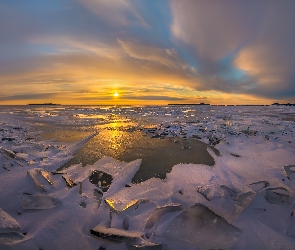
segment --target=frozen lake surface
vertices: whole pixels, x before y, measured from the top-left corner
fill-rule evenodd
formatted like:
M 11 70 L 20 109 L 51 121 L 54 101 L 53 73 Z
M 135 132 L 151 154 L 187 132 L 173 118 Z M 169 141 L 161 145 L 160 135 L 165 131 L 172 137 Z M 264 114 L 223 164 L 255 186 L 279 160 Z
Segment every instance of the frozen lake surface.
M 295 187 L 295 108 L 276 106 L 186 106 L 148 107 L 75 106 L 0 106 L 0 219 L 0 249 L 9 249 L 181 249 L 295 249 L 295 221 L 294 217 Z

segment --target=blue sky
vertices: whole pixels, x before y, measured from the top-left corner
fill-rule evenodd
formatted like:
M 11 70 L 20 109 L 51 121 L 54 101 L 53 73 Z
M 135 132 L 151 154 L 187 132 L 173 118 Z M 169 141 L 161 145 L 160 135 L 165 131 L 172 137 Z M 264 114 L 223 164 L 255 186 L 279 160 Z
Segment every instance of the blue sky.
M 66 104 L 154 104 L 207 102 L 213 104 L 268 104 L 274 102 L 295 102 L 295 2 L 291 0 L 278 1 L 272 0 L 222 0 L 218 1 L 198 0 L 49 0 L 1 0 L 0 5 L 0 85 L 2 89 L 0 96 L 0 104 L 26 104 L 32 102 L 56 102 Z

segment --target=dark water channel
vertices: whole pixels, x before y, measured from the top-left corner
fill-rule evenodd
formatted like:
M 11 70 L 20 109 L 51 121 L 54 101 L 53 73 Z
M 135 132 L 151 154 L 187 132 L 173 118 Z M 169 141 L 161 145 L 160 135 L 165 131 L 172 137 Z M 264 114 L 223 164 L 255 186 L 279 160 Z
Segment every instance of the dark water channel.
M 121 161 L 129 162 L 136 159 L 142 159 L 142 164 L 139 170 L 135 175 L 133 179 L 135 183 L 143 181 L 153 177 L 158 177 L 163 179 L 166 177 L 166 173 L 170 172 L 173 166 L 180 163 L 186 163 L 205 164 L 211 166 L 215 163 L 213 158 L 207 151 L 207 145 L 193 138 L 187 139 L 182 139 L 177 137 L 160 139 L 158 138 L 152 138 L 143 135 L 142 131 L 127 132 L 126 129 L 111 129 L 103 129 L 93 138 L 79 151 L 75 154 L 73 159 L 63 166 L 68 167 L 74 164 L 82 163 L 83 165 L 92 164 L 104 156 L 110 156 Z M 43 139 L 56 139 L 60 141 L 74 141 L 83 138 L 91 133 L 90 131 L 64 127 L 60 128 L 51 129 L 43 134 Z

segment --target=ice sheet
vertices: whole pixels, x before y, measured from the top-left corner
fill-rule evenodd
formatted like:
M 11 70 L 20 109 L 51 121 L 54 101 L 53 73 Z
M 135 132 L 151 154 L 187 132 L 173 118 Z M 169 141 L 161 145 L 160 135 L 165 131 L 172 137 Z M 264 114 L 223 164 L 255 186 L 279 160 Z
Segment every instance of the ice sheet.
M 295 149 L 295 123 L 284 118 L 295 113 L 294 107 L 111 107 L 64 107 L 52 108 L 14 107 L 1 107 L 0 118 L 0 205 L 1 209 L 0 242 L 0 249 L 137 249 L 134 247 L 150 247 L 170 249 L 222 248 L 231 249 L 295 249 L 295 223 L 294 219 L 295 185 L 294 179 Z M 100 132 L 105 129 L 109 131 L 129 133 L 140 130 L 143 136 L 158 137 L 151 139 L 157 141 L 167 137 L 177 142 L 192 138 L 207 143 L 209 154 L 215 159 L 214 167 L 201 164 L 175 164 L 164 180 L 153 178 L 137 184 L 132 183 L 132 178 L 141 166 L 141 160 L 136 158 L 127 162 L 122 162 L 107 156 L 90 165 L 76 164 L 66 169 L 60 168 Z M 45 139 L 39 136 L 45 125 L 58 127 L 62 130 L 68 126 L 87 134 L 84 139 L 69 142 Z M 110 176 L 107 189 L 103 189 L 105 179 L 97 179 L 97 183 L 92 184 L 88 179 L 94 171 Z M 69 188 L 63 178 L 72 180 L 76 184 Z M 89 230 L 95 230 L 102 234 L 95 237 Z M 122 243 L 115 243 L 112 238 L 121 238 Z

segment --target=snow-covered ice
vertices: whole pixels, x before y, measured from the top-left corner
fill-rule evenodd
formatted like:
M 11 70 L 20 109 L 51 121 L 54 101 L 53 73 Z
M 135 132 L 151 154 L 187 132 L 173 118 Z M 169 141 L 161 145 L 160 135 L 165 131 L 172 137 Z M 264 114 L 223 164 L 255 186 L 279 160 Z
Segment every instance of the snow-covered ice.
M 0 249 L 168 249 L 295 249 L 295 139 L 294 107 L 260 106 L 184 106 L 150 107 L 47 106 L 1 106 L 0 114 Z M 133 177 L 138 174 L 143 163 L 141 158 L 150 147 L 146 145 L 138 151 L 130 145 L 136 137 L 136 147 L 140 147 L 140 140 L 152 140 L 153 150 L 158 145 L 167 145 L 166 152 L 171 147 L 175 153 L 168 155 L 181 160 L 184 154 L 188 161 L 179 161 L 166 172 L 163 178 L 149 178 L 138 183 L 133 181 Z M 129 161 L 120 161 L 108 155 L 99 155 L 94 163 L 78 157 L 91 143 L 102 133 L 111 137 L 102 143 L 100 147 L 113 143 L 123 133 L 120 143 L 112 144 L 112 150 L 128 154 Z M 208 156 L 214 160 L 213 166 L 190 163 L 190 154 L 200 156 L 200 152 L 191 144 L 193 139 L 204 143 Z M 158 147 L 159 155 L 165 149 Z M 161 161 L 171 161 L 165 156 Z M 94 152 L 102 148 L 91 148 Z M 49 133 L 57 138 L 50 138 Z M 179 151 L 175 148 L 179 143 Z M 124 141 L 129 136 L 130 141 Z M 150 164 L 156 159 L 150 159 Z M 166 139 L 169 143 L 163 144 Z

